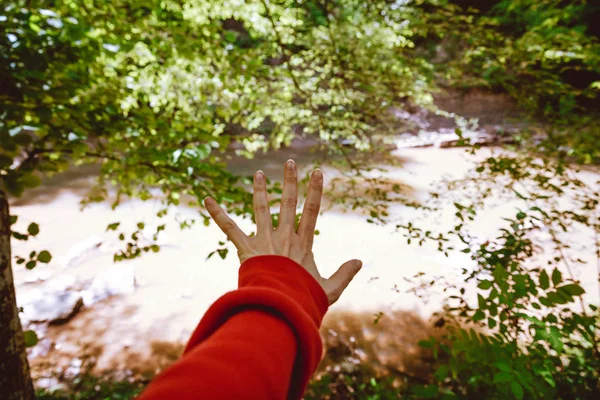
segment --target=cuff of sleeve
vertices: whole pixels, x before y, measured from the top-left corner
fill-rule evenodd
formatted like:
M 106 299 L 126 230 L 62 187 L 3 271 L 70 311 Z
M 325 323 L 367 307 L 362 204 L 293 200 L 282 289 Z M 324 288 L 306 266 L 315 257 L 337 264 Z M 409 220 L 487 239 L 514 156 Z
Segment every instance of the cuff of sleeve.
M 238 290 L 225 294 L 211 306 L 202 319 L 192 336 L 184 352 L 186 353 L 213 333 L 233 315 L 245 309 L 268 309 L 280 317 L 292 327 L 297 338 L 298 347 L 289 390 L 289 398 L 300 399 L 311 376 L 319 364 L 322 353 L 322 344 L 318 329 L 328 308 L 328 300 L 326 294 L 316 280 L 301 266 L 287 257 L 272 255 L 252 257 L 245 261 L 240 268 L 239 275 Z

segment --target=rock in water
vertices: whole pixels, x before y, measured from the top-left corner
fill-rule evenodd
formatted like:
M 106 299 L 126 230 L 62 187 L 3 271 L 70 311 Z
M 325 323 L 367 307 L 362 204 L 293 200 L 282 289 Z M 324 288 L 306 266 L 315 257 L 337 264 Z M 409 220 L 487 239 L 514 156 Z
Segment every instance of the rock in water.
M 82 291 L 83 302 L 87 306 L 114 295 L 124 294 L 133 292 L 136 286 L 135 275 L 135 268 L 131 265 L 118 264 L 103 269 L 94 279 L 90 287 Z
M 84 240 L 77 243 L 68 251 L 67 255 L 63 258 L 62 263 L 64 268 L 70 267 L 76 264 L 81 264 L 86 258 L 91 257 L 99 252 L 103 242 L 101 238 L 96 236 L 91 236 Z
M 83 306 L 83 300 L 81 295 L 78 291 L 66 290 L 59 290 L 55 291 L 46 289 L 36 289 L 26 296 L 21 303 L 23 310 L 22 318 L 25 326 L 31 322 L 48 322 L 54 324 L 64 323 L 74 316 Z

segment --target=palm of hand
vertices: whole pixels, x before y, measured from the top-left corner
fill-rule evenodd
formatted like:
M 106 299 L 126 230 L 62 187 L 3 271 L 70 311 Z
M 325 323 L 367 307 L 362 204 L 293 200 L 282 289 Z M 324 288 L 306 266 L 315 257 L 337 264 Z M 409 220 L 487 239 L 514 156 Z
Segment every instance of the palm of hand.
M 310 177 L 308 193 L 298 228 L 295 230 L 296 211 L 298 195 L 297 180 L 297 167 L 293 161 L 289 160 L 285 165 L 283 190 L 281 202 L 280 217 L 277 228 L 273 228 L 266 189 L 266 179 L 262 171 L 258 171 L 254 177 L 254 190 L 253 201 L 257 231 L 256 236 L 250 237 L 245 234 L 215 201 L 208 196 L 205 200 L 205 206 L 213 219 L 221 229 L 235 245 L 241 262 L 253 257 L 263 255 L 279 255 L 287 257 L 304 267 L 316 280 L 324 290 L 331 305 L 335 302 L 362 266 L 360 260 L 351 260 L 343 264 L 330 278 L 326 279 L 321 276 L 316 265 L 312 249 L 317 218 L 319 214 L 323 187 L 323 176 L 320 170 L 314 170 Z

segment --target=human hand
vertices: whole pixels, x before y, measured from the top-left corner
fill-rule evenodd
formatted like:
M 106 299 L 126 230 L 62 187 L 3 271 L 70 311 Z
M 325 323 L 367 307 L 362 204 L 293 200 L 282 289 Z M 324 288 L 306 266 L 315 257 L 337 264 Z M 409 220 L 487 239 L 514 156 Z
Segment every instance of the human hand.
M 329 300 L 329 304 L 333 304 L 339 297 L 362 266 L 362 262 L 358 260 L 350 260 L 341 265 L 337 271 L 328 279 L 321 277 L 314 260 L 312 249 L 317 218 L 319 213 L 323 188 L 323 173 L 318 169 L 312 172 L 309 183 L 308 193 L 299 224 L 295 230 L 296 210 L 298 196 L 297 177 L 297 168 L 294 160 L 288 160 L 284 167 L 284 181 L 278 228 L 273 228 L 266 188 L 266 178 L 263 172 L 259 171 L 254 175 L 253 196 L 253 203 L 257 228 L 256 236 L 250 237 L 245 234 L 217 203 L 213 198 L 207 197 L 204 202 L 205 206 L 212 218 L 237 248 L 240 263 L 252 257 L 263 255 L 279 255 L 287 257 L 301 265 L 314 277 L 324 290 Z

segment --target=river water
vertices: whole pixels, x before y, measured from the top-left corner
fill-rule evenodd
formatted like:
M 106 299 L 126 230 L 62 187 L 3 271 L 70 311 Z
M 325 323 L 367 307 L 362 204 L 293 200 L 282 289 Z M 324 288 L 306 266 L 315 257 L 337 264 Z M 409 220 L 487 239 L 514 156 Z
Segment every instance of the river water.
M 135 290 L 122 289 L 125 293 L 97 302 L 87 299 L 88 305 L 67 323 L 42 329 L 42 341 L 32 357 L 35 371 L 40 377 L 50 362 L 70 366 L 73 359 L 83 354 L 94 355 L 97 369 L 127 369 L 144 364 L 158 343 L 175 343 L 176 354 L 210 304 L 224 293 L 235 288 L 238 264 L 234 251 L 224 261 L 216 256 L 206 261 L 207 254 L 216 248 L 224 236 L 213 223 L 207 227 L 198 224 L 185 231 L 175 227 L 177 219 L 195 216 L 196 210 L 183 207 L 173 210 L 166 218 L 170 226 L 159 239 L 163 247 L 159 253 L 149 253 L 138 259 L 113 265 L 112 257 L 119 244 L 113 232 L 106 233 L 107 223 L 119 221 L 125 229 L 143 221 L 148 226 L 165 223 L 154 216 L 160 206 L 155 202 L 129 201 L 113 211 L 108 204 L 93 204 L 82 211 L 79 204 L 81 196 L 90 186 L 94 173 L 93 169 L 73 172 L 59 179 L 50 180 L 28 198 L 15 202 L 12 210 L 19 218 L 18 227 L 22 228 L 34 221 L 40 224 L 41 234 L 27 242 L 14 241 L 14 254 L 25 255 L 32 250 L 48 249 L 54 257 L 50 265 L 42 265 L 31 271 L 15 265 L 15 280 L 19 299 L 25 299 L 50 283 L 82 290 L 107 270 L 112 279 L 125 281 L 135 275 Z M 331 310 L 340 312 L 353 311 L 371 315 L 380 312 L 393 314 L 394 310 L 404 310 L 426 317 L 439 309 L 442 297 L 440 293 L 430 292 L 426 303 L 407 290 L 412 286 L 404 280 L 421 271 L 450 282 L 460 281 L 459 269 L 474 267 L 468 255 L 452 251 L 447 258 L 432 245 L 410 246 L 401 234 L 395 233 L 393 225 L 379 226 L 367 223 L 365 214 L 331 206 L 320 216 L 317 228 L 320 232 L 315 241 L 314 252 L 322 274 L 327 276 L 346 260 L 356 258 L 363 260 L 365 266 Z M 403 185 L 404 194 L 415 201 L 424 201 L 442 178 L 459 178 L 472 168 L 476 161 L 499 149 L 483 149 L 475 156 L 462 149 L 421 148 L 395 150 L 392 154 L 399 164 L 388 168 L 385 177 Z M 295 158 L 300 168 L 307 168 L 318 157 L 305 146 L 297 146 L 250 160 L 239 159 L 231 164 L 232 171 L 249 175 L 260 168 L 272 179 L 281 179 L 284 160 Z M 588 264 L 576 269 L 575 273 L 588 293 L 588 300 L 597 303 L 599 298 L 592 235 L 585 231 L 569 233 L 573 241 L 583 249 L 581 256 Z M 402 222 L 418 219 L 422 225 L 442 228 L 452 226 L 454 209 L 450 203 L 438 213 L 427 214 L 409 207 L 395 205 L 391 211 Z M 514 211 L 517 203 L 501 202 L 490 206 L 477 220 L 476 234 L 483 238 L 494 234 L 502 222 L 502 217 Z M 337 172 L 325 166 L 326 187 Z M 249 221 L 239 220 L 239 224 L 249 233 L 253 227 Z M 588 172 L 584 178 L 590 182 L 597 182 L 599 175 Z

